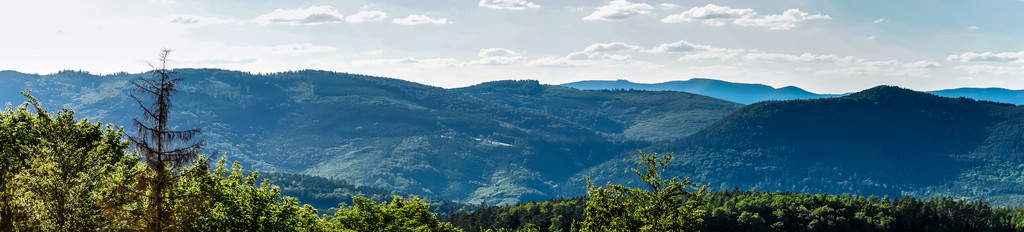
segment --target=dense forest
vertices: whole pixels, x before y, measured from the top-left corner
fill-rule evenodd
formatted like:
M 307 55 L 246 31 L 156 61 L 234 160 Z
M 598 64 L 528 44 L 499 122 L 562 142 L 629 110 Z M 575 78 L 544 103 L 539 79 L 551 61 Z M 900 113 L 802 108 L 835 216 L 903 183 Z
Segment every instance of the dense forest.
M 906 231 L 1024 231 L 1024 208 L 1000 208 L 991 206 L 985 202 L 957 200 L 949 197 L 913 198 L 893 198 L 889 197 L 792 193 L 756 192 L 736 190 L 711 192 L 701 200 L 706 203 L 701 231 Z M 472 212 L 461 212 L 450 216 L 445 220 L 466 231 L 477 231 L 499 228 L 533 228 L 539 231 L 572 231 L 575 222 L 585 221 L 586 198 L 556 199 L 540 202 L 530 202 L 509 206 L 487 206 Z
M 1024 108 L 1014 105 L 961 98 L 949 98 L 889 86 L 831 98 L 759 102 L 745 106 L 714 98 L 674 91 L 608 90 L 585 90 L 541 84 L 530 80 L 488 82 L 458 89 L 445 89 L 390 78 L 311 70 L 263 74 L 214 69 L 175 69 L 183 80 L 175 99 L 180 111 L 172 111 L 172 126 L 202 128 L 206 149 L 217 152 L 211 159 L 227 158 L 229 164 L 237 160 L 260 172 L 299 174 L 347 181 L 355 186 L 371 186 L 432 199 L 499 205 L 585 195 L 585 177 L 639 188 L 641 183 L 623 174 L 633 167 L 633 149 L 662 153 L 675 152 L 681 158 L 668 173 L 712 184 L 713 190 L 724 191 L 736 188 L 760 191 L 929 197 L 936 195 L 985 200 L 997 206 L 1015 206 L 1024 202 L 1024 168 L 1020 166 Z M 130 126 L 135 106 L 128 94 L 133 74 L 96 75 L 72 70 L 44 75 L 0 71 L 0 101 L 19 103 L 23 98 L 15 93 L 29 88 L 44 105 L 65 107 L 88 119 Z M 329 213 L 334 204 L 297 194 L 300 198 Z M 461 209 L 432 207 L 438 212 Z
M 953 197 L 957 199 L 983 199 L 997 206 L 1017 206 L 1024 203 L 1023 187 L 1024 136 L 1024 106 L 962 98 L 948 98 L 891 86 L 880 86 L 842 97 L 805 100 L 767 101 L 745 106 L 697 133 L 680 140 L 656 143 L 641 150 L 648 151 L 673 151 L 683 160 L 670 170 L 671 175 L 690 177 L 702 182 L 713 183 L 712 188 L 723 191 L 735 188 L 777 192 L 785 192 L 904 196 L 927 198 L 937 195 Z M 566 184 L 578 190 L 584 177 L 636 186 L 641 184 L 617 173 L 632 166 L 633 158 L 623 155 L 579 174 Z
M 341 204 L 334 214 L 321 214 L 313 206 L 301 204 L 296 198 L 281 195 L 282 190 L 257 172 L 245 171 L 240 163 L 228 164 L 222 160 L 213 164 L 203 155 L 181 170 L 166 193 L 168 201 L 164 205 L 172 214 L 165 230 L 178 231 L 457 231 L 843 231 L 1024 231 L 1024 208 L 993 208 L 984 202 L 957 200 L 947 197 L 923 199 L 740 191 L 705 192 L 707 186 L 662 175 L 672 161 L 672 154 L 660 156 L 640 154 L 640 170 L 633 170 L 649 188 L 643 189 L 610 184 L 600 188 L 590 183 L 587 197 L 524 203 L 510 206 L 482 206 L 474 211 L 460 211 L 442 220 L 428 209 L 430 205 L 417 197 L 393 196 L 390 201 L 378 203 L 363 196 L 353 196 L 351 205 Z M 145 221 L 151 219 L 144 207 L 149 198 L 131 193 L 146 188 L 139 184 L 152 174 L 138 155 L 126 151 L 129 144 L 124 138 L 125 132 L 112 125 L 78 119 L 70 110 L 48 111 L 31 98 L 26 104 L 8 108 L 0 114 L 0 154 L 3 164 L 0 174 L 0 222 L 2 227 L 15 231 L 135 230 L 145 228 Z M 283 180 L 298 178 L 278 175 Z

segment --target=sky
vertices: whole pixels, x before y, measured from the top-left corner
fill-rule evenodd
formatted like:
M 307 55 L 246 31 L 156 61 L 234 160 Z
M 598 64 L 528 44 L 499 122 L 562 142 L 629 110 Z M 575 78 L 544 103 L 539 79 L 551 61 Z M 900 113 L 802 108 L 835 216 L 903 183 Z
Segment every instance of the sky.
M 918 90 L 933 90 L 966 87 L 1024 88 L 1024 0 L 983 0 L 961 1 L 931 0 L 745 0 L 741 1 L 595 0 L 382 0 L 378 1 L 262 0 L 122 0 L 64 1 L 37 0 L 0 2 L 0 69 L 43 74 L 66 70 L 82 70 L 97 74 L 146 71 L 162 49 L 172 49 L 169 65 L 173 68 L 217 68 L 260 73 L 312 69 L 397 78 L 445 88 L 463 87 L 493 80 L 534 79 L 549 85 L 585 80 L 625 80 L 647 83 L 706 78 L 745 83 L 760 83 L 776 87 L 795 86 L 817 93 L 848 93 L 880 85 L 895 85 Z

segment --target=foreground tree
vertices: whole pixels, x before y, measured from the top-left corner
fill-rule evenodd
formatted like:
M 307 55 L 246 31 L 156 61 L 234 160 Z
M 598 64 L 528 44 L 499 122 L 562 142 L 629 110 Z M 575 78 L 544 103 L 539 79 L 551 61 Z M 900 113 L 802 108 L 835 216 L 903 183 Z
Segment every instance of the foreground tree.
M 429 212 L 427 203 L 415 197 L 409 201 L 396 195 L 390 203 L 385 202 L 378 205 L 373 201 L 364 197 L 353 197 L 354 206 L 346 207 L 342 204 L 340 209 L 333 217 L 328 219 L 328 230 L 335 231 L 388 232 L 416 232 L 421 231 L 444 232 L 452 232 L 461 231 L 449 223 L 439 221 L 436 214 Z
M 135 118 L 133 124 L 138 130 L 137 135 L 129 137 L 152 174 L 148 175 L 140 175 L 146 185 L 147 204 L 144 216 L 146 230 L 153 231 L 162 231 L 179 224 L 165 205 L 169 196 L 168 190 L 173 184 L 175 177 L 183 166 L 198 157 L 199 151 L 202 146 L 202 140 L 189 144 L 200 131 L 196 129 L 177 131 L 168 126 L 169 116 L 172 105 L 171 95 L 177 91 L 176 86 L 183 79 L 173 77 L 175 72 L 167 68 L 168 55 L 173 50 L 163 50 L 159 57 L 159 66 L 151 65 L 153 69 L 148 72 L 150 78 L 141 77 L 132 83 L 136 90 L 131 96 L 143 110 L 142 119 Z
M 0 207 L 2 222 L 0 231 L 82 231 L 103 228 L 107 225 L 100 206 L 94 203 L 102 200 L 103 195 L 97 193 L 103 191 L 105 184 L 104 177 L 125 161 L 132 162 L 131 154 L 125 152 L 129 144 L 122 139 L 123 131 L 113 129 L 112 125 L 103 126 L 99 123 L 90 123 L 85 119 L 78 121 L 72 111 L 66 109 L 55 112 L 46 111 L 30 94 L 24 94 L 28 99 L 26 103 L 16 108 L 8 108 L 0 114 L 0 158 L 3 162 L 0 172 Z
M 597 187 L 588 180 L 588 193 L 590 197 L 585 210 L 586 218 L 582 225 L 582 231 L 700 231 L 705 211 L 701 209 L 705 203 L 701 200 L 708 186 L 700 186 L 687 178 L 679 181 L 677 176 L 667 180 L 662 175 L 673 159 L 673 153 L 666 154 L 659 159 L 656 154 L 650 155 L 637 151 L 641 161 L 637 164 L 643 168 L 644 172 L 632 169 L 650 188 L 649 190 L 622 186 L 609 183 L 603 188 Z M 696 187 L 696 191 L 690 191 L 689 187 Z

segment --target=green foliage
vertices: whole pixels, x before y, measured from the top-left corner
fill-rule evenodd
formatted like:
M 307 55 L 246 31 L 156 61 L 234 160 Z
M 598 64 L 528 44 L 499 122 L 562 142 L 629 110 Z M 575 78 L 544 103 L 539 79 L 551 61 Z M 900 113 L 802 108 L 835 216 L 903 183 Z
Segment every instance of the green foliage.
M 948 197 L 916 198 L 908 197 L 896 199 L 888 197 L 819 194 L 758 192 L 734 190 L 708 193 L 703 198 L 707 205 L 701 209 L 706 210 L 700 230 L 705 232 L 766 231 L 866 231 L 882 232 L 925 231 L 1024 231 L 1024 208 L 991 207 L 987 202 L 958 200 Z M 527 221 L 516 221 L 517 224 L 508 224 L 504 228 L 523 228 L 531 223 Z M 467 231 L 476 231 L 471 225 L 460 223 L 453 216 L 452 222 Z M 508 211 L 519 206 L 494 207 L 489 211 Z M 478 210 L 463 217 L 474 217 L 479 214 L 488 215 L 485 211 Z M 579 201 L 575 204 L 584 205 L 587 201 Z M 541 213 L 533 217 L 544 217 L 545 213 Z M 554 216 L 553 213 L 546 213 L 548 217 Z
M 0 112 L 0 178 L 0 231 L 129 231 L 145 229 L 154 218 L 148 216 L 152 189 L 146 181 L 154 177 L 155 172 L 135 154 L 125 152 L 128 146 L 123 131 L 77 119 L 72 111 L 47 112 L 30 96 L 26 104 Z M 258 172 L 245 172 L 237 161 L 229 170 L 222 159 L 213 171 L 209 170 L 206 158 L 201 156 L 194 164 L 183 167 L 168 184 L 161 206 L 168 214 L 159 221 L 165 231 L 345 231 L 354 229 L 358 231 L 443 231 L 460 231 L 449 224 L 440 222 L 436 214 L 429 212 L 429 205 L 417 197 L 407 200 L 397 196 L 392 202 L 378 205 L 364 198 L 356 198 L 356 206 L 342 208 L 333 217 L 321 218 L 312 206 L 299 204 L 296 198 L 281 196 L 280 189 L 261 179 Z M 29 105 L 35 109 L 35 114 L 28 110 Z
M 379 187 L 432 199 L 485 201 L 490 204 L 545 200 L 560 193 L 560 182 L 582 170 L 625 151 L 645 146 L 646 142 L 624 141 L 563 118 L 537 111 L 506 106 L 471 97 L 451 90 L 394 79 L 344 73 L 308 70 L 265 74 L 260 74 L 214 69 L 176 69 L 174 77 L 185 79 L 176 85 L 180 91 L 174 95 L 174 106 L 168 126 L 175 128 L 202 128 L 206 150 L 224 152 L 229 162 L 240 161 L 248 168 L 268 172 L 297 173 L 348 180 L 354 185 Z M 32 88 L 46 105 L 65 105 L 89 119 L 129 126 L 138 111 L 133 100 L 125 97 L 132 88 L 130 83 L 138 74 L 123 74 L 99 76 L 81 72 L 63 72 L 47 75 L 32 75 L 0 71 L 0 90 L 14 88 Z M 12 99 L 0 91 L 0 101 Z M 653 108 L 654 102 L 651 106 L 630 106 L 638 109 Z M 374 201 L 391 200 L 387 195 Z M 335 206 L 337 201 L 318 205 Z
M 109 125 L 104 128 L 100 123 L 91 124 L 86 120 L 76 121 L 74 113 L 66 109 L 55 112 L 47 112 L 32 96 L 25 94 L 29 98 L 26 103 L 16 108 L 7 107 L 0 115 L 0 184 L 0 227 L 15 230 L 73 231 L 104 227 L 104 222 L 100 206 L 93 203 L 101 200 L 102 196 L 96 193 L 103 188 L 105 177 L 123 160 L 132 160 L 124 151 L 129 145 L 120 139 L 125 134 Z M 29 111 L 28 106 L 34 107 L 35 113 Z
M 245 173 L 240 163 L 235 162 L 229 170 L 225 166 L 224 159 L 220 161 L 213 172 L 208 171 L 205 157 L 201 157 L 195 164 L 184 171 L 181 183 L 173 190 L 175 195 L 182 196 L 189 200 L 175 203 L 180 212 L 190 212 L 190 208 L 202 209 L 192 221 L 191 230 L 202 231 L 313 231 L 322 229 L 323 220 L 317 216 L 317 212 L 312 206 L 299 204 L 298 199 L 291 197 L 282 197 L 279 188 L 271 185 L 269 180 L 265 179 L 259 184 L 260 177 L 258 172 Z
M 364 197 L 353 197 L 354 206 L 346 207 L 342 204 L 342 208 L 332 217 L 328 218 L 328 229 L 344 231 L 350 230 L 355 231 L 403 232 L 430 231 L 440 232 L 445 231 L 461 231 L 448 223 L 439 221 L 436 214 L 430 213 L 428 209 L 429 205 L 422 201 L 417 196 L 409 201 L 396 195 L 391 202 L 378 204 Z
M 482 205 L 473 212 L 460 211 L 448 216 L 445 220 L 468 232 L 474 232 L 492 230 L 527 230 L 534 227 L 539 231 L 561 231 L 565 232 L 574 231 L 578 228 L 578 223 L 584 221 L 584 210 L 586 206 L 587 199 L 582 197 L 567 199 L 552 199 L 541 202 L 529 202 L 508 206 L 490 206 Z
M 708 185 L 701 186 L 687 179 L 679 181 L 678 177 L 666 178 L 662 175 L 674 157 L 672 153 L 667 154 L 658 159 L 657 154 L 649 155 L 638 151 L 641 160 L 639 164 L 645 171 L 632 170 L 651 188 L 649 190 L 627 187 L 608 183 L 605 188 L 596 187 L 588 181 L 588 192 L 590 196 L 586 209 L 586 219 L 582 225 L 582 231 L 699 231 L 705 212 L 702 208 L 704 204 L 702 198 Z M 696 191 L 689 191 L 690 186 L 697 187 Z

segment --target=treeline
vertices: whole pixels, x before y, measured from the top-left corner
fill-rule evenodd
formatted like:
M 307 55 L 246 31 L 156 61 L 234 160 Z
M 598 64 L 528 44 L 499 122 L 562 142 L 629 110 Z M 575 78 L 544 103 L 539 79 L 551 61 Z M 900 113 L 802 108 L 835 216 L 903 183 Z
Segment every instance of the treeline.
M 393 197 L 389 202 L 378 203 L 365 197 L 354 197 L 352 206 L 342 206 L 332 215 L 320 215 L 312 206 L 300 204 L 296 198 L 282 196 L 281 190 L 255 172 L 247 172 L 237 162 L 229 166 L 223 160 L 212 166 L 204 156 L 182 169 L 167 192 L 166 210 L 171 213 L 166 230 L 175 231 L 489 231 L 721 231 L 1024 231 L 1024 208 L 994 208 L 982 201 L 967 201 L 944 197 L 924 199 L 840 195 L 756 192 L 738 190 L 704 193 L 705 186 L 697 186 L 689 181 L 661 177 L 671 160 L 671 153 L 660 158 L 640 153 L 642 171 L 635 171 L 651 189 L 645 190 L 610 184 L 604 187 L 588 186 L 589 198 L 555 199 L 543 202 L 531 202 L 510 206 L 484 206 L 473 212 L 462 211 L 452 214 L 443 221 L 429 211 L 429 204 L 418 198 Z M 72 110 L 49 112 L 32 99 L 17 108 L 7 107 L 0 115 L 0 226 L 8 231 L 79 231 L 88 230 L 121 231 L 143 229 L 150 216 L 146 209 L 149 199 L 136 191 L 146 187 L 140 182 L 154 175 L 137 154 L 125 152 L 129 145 L 123 138 L 124 132 L 109 125 L 76 119 Z
M 704 196 L 705 212 L 701 232 L 765 231 L 1024 231 L 1024 208 L 992 207 L 984 201 L 974 201 L 958 200 L 948 197 L 917 198 L 909 197 L 895 199 L 887 197 L 819 194 L 758 192 L 735 190 L 714 192 Z M 531 202 L 510 206 L 495 206 L 483 207 L 474 212 L 462 212 L 451 215 L 445 220 L 467 232 L 491 229 L 510 228 L 517 229 L 534 228 L 540 231 L 570 231 L 586 218 L 584 212 L 587 202 L 585 198 L 555 199 L 543 202 Z
M 298 198 L 302 203 L 311 205 L 321 213 L 333 214 L 337 211 L 339 202 L 348 202 L 355 197 L 363 197 L 378 202 L 390 201 L 395 196 L 400 196 L 406 198 L 416 197 L 411 194 L 399 192 L 377 187 L 355 185 L 344 179 L 336 178 L 326 178 L 312 175 L 281 173 L 261 173 L 260 177 L 272 180 L 274 185 L 280 187 L 281 195 Z M 430 205 L 430 211 L 437 214 L 440 218 L 444 218 L 450 213 L 464 211 L 471 211 L 479 206 L 455 201 L 427 198 L 422 200 Z

